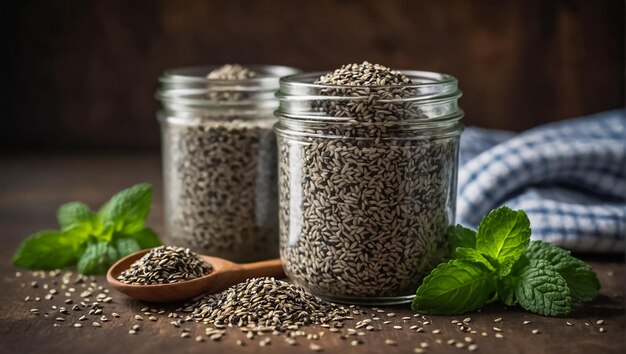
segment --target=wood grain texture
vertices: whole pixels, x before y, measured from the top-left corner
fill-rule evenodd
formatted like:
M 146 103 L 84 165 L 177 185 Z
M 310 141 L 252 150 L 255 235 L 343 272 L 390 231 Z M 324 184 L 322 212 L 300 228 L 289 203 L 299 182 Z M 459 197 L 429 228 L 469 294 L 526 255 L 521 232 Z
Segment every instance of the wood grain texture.
M 0 100 L 4 101 L 3 127 L 0 131 L 0 149 L 105 149 L 140 148 L 156 150 L 159 142 L 155 113 L 159 106 L 153 96 L 159 74 L 167 68 L 228 62 L 282 64 L 313 70 L 331 69 L 345 63 L 369 60 L 393 67 L 440 71 L 458 76 L 464 95 L 460 103 L 467 113 L 465 123 L 495 128 L 522 130 L 542 123 L 624 106 L 624 2 L 618 0 L 492 1 L 332 0 L 302 1 L 276 0 L 108 1 L 57 1 L 23 0 L 8 8 L 7 56 L 10 62 L 6 73 L 11 89 Z
M 43 315 L 52 305 L 63 306 L 64 296 L 58 296 L 51 300 L 42 300 L 47 291 L 42 288 L 43 280 L 37 290 L 29 287 L 31 277 L 27 271 L 20 279 L 15 277 L 15 270 L 10 263 L 10 257 L 22 238 L 36 230 L 55 227 L 55 211 L 58 204 L 78 199 L 96 208 L 117 190 L 138 182 L 149 182 L 155 185 L 155 207 L 147 224 L 162 232 L 162 208 L 159 158 L 153 155 L 125 155 L 86 155 L 43 157 L 30 156 L 0 157 L 0 236 L 3 242 L 0 254 L 0 353 L 27 353 L 43 352 L 50 353 L 165 353 L 174 352 L 197 353 L 310 353 L 307 340 L 298 338 L 299 346 L 289 347 L 282 337 L 272 337 L 272 345 L 259 348 L 258 338 L 249 342 L 238 329 L 230 328 L 221 342 L 194 342 L 193 337 L 203 334 L 205 325 L 185 324 L 194 336 L 188 339 L 180 338 L 180 331 L 169 324 L 170 319 L 160 314 L 157 321 L 137 321 L 132 318 L 145 306 L 160 307 L 133 300 L 112 290 L 113 303 L 104 306 L 109 319 L 113 311 L 122 317 L 102 324 L 102 329 L 90 326 L 100 316 L 89 316 L 89 321 L 82 321 L 84 328 L 70 327 L 86 311 L 71 312 L 71 321 L 62 322 L 60 327 L 53 327 L 57 314 Z M 478 353 L 608 353 L 623 353 L 625 348 L 624 259 L 586 256 L 587 260 L 598 273 L 602 284 L 601 294 L 593 302 L 577 307 L 567 318 L 547 318 L 526 313 L 516 308 L 507 309 L 499 305 L 488 306 L 480 313 L 471 314 L 471 327 L 490 336 L 468 334 L 478 345 Z M 463 320 L 466 316 L 432 316 L 426 333 L 416 333 L 407 329 L 414 324 L 419 324 L 418 319 L 403 321 L 401 317 L 413 315 L 408 306 L 386 307 L 374 327 L 379 329 L 362 337 L 363 344 L 355 347 L 337 334 L 327 333 L 316 342 L 324 348 L 324 353 L 410 353 L 423 342 L 429 343 L 428 353 L 457 353 L 464 352 L 449 345 L 436 343 L 436 339 L 462 341 L 466 335 L 449 322 L 453 319 Z M 388 311 L 396 313 L 389 325 L 380 324 Z M 128 331 L 134 323 L 142 327 L 137 335 L 129 335 Z M 42 302 L 23 302 L 26 296 L 41 296 Z M 494 326 L 500 327 L 505 338 L 495 339 Z M 323 328 L 311 327 L 304 329 L 308 333 L 319 333 Z M 384 339 L 394 339 L 398 345 L 393 347 L 384 344 Z M 604 320 L 605 333 L 599 333 L 598 319 Z M 41 314 L 37 317 L 28 311 L 32 308 L 41 308 Z M 106 285 L 104 276 L 95 278 L 99 285 Z M 245 348 L 235 345 L 238 338 L 246 343 Z M 178 305 L 165 306 L 164 310 L 174 310 Z M 392 329 L 392 325 L 402 325 L 402 330 Z M 541 330 L 540 334 L 530 333 L 535 328 Z M 503 317 L 502 323 L 493 322 L 498 317 Z M 432 334 L 433 329 L 439 329 L 441 334 Z M 566 321 L 572 322 L 573 326 L 567 326 Z M 524 320 L 532 322 L 523 326 Z

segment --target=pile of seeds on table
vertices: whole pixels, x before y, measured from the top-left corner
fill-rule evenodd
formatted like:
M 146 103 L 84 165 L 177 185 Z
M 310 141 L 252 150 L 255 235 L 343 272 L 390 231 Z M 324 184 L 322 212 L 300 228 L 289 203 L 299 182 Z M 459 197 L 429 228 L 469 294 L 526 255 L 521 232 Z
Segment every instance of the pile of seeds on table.
M 302 288 L 274 278 L 252 278 L 242 283 L 236 284 L 220 294 L 203 297 L 195 303 L 185 308 L 184 311 L 191 312 L 194 319 L 209 324 L 230 324 L 240 326 L 262 327 L 277 331 L 296 330 L 302 326 L 317 324 L 341 323 L 346 319 L 352 319 L 347 309 L 325 302 L 305 292 Z
M 312 109 L 331 117 L 346 118 L 349 124 L 328 124 L 327 128 L 316 128 L 316 134 L 298 142 L 283 139 L 279 152 L 279 181 L 281 254 L 289 277 L 315 294 L 327 298 L 402 296 L 413 294 L 424 276 L 438 263 L 445 250 L 445 231 L 451 222 L 454 172 L 457 147 L 456 139 L 406 133 L 401 122 L 426 118 L 416 104 L 405 102 L 388 102 L 416 95 L 410 84 L 409 77 L 385 67 L 364 62 L 345 66 L 321 77 L 316 83 L 324 85 L 343 85 L 339 87 L 327 86 L 320 89 L 320 96 L 330 96 L 313 103 Z M 333 100 L 334 95 L 352 98 Z
M 144 285 L 172 283 L 189 280 L 209 274 L 212 270 L 211 266 L 199 258 L 187 248 L 171 246 L 160 246 L 151 250 L 131 265 L 128 269 L 124 271 L 116 278 L 125 284 L 140 284 Z
M 278 252 L 278 227 L 276 173 L 277 168 L 276 153 L 276 140 L 272 129 L 275 119 L 270 111 L 266 117 L 254 116 L 240 116 L 235 109 L 227 113 L 208 116 L 189 123 L 169 123 L 163 134 L 165 153 L 165 166 L 167 222 L 170 243 L 189 247 L 196 251 L 208 254 L 216 254 L 235 261 L 250 261 L 277 257 Z M 257 73 L 238 65 L 226 65 L 210 73 L 207 78 L 221 80 L 237 80 L 258 77 Z M 248 93 L 229 91 L 220 86 L 213 90 L 209 83 L 208 101 L 231 102 L 246 100 Z
M 501 340 L 509 330 L 506 320 L 500 317 L 492 318 L 493 324 L 476 325 L 472 318 L 445 320 L 438 317 L 428 317 L 418 314 L 403 317 L 388 310 L 375 307 L 365 308 L 353 306 L 341 308 L 312 299 L 300 289 L 285 286 L 282 282 L 262 278 L 248 281 L 269 288 L 276 286 L 282 290 L 265 291 L 259 288 L 265 297 L 281 296 L 291 309 L 301 309 L 315 314 L 314 308 L 320 310 L 311 321 L 317 320 L 322 323 L 315 327 L 303 326 L 295 330 L 287 328 L 284 332 L 263 325 L 255 325 L 252 321 L 238 329 L 245 334 L 245 339 L 232 339 L 240 346 L 252 345 L 271 346 L 273 340 L 283 340 L 290 345 L 307 345 L 311 351 L 320 351 L 326 349 L 319 340 L 325 336 L 336 336 L 348 345 L 357 346 L 378 341 L 390 346 L 415 345 L 413 353 L 426 353 L 434 346 L 449 346 L 470 351 L 478 351 L 478 344 L 491 340 Z M 5 277 L 4 281 L 24 289 L 25 313 L 34 318 L 49 322 L 53 327 L 64 327 L 79 331 L 91 329 L 97 331 L 119 328 L 121 321 L 126 324 L 130 335 L 144 335 L 152 332 L 149 323 L 153 322 L 160 333 L 164 331 L 155 324 L 161 320 L 168 320 L 182 338 L 194 338 L 198 342 L 204 342 L 206 338 L 214 342 L 223 340 L 229 336 L 239 337 L 230 327 L 239 325 L 239 320 L 234 324 L 224 318 L 220 321 L 214 321 L 207 312 L 197 318 L 193 313 L 204 304 L 223 314 L 237 312 L 232 308 L 218 311 L 214 302 L 227 303 L 228 295 L 216 295 L 209 305 L 206 298 L 171 312 L 163 308 L 142 307 L 135 315 L 124 309 L 115 310 L 124 304 L 114 300 L 105 286 L 97 284 L 99 278 L 68 272 L 55 271 L 16 272 L 16 278 Z M 593 322 L 585 320 L 576 321 L 571 320 L 559 320 L 564 327 L 607 334 L 607 323 L 601 318 Z M 536 328 L 534 322 L 526 319 L 523 323 L 527 334 L 542 335 L 543 331 L 549 333 L 551 327 Z M 403 338 L 396 335 L 373 334 L 386 327 L 407 335 Z M 269 300 L 279 308 L 277 318 L 272 317 L 270 322 L 282 319 L 280 300 Z M 312 301 L 313 305 L 293 305 L 300 302 L 295 294 L 307 298 L 303 302 Z M 254 298 L 252 285 L 249 290 L 240 289 L 243 295 Z M 268 313 L 262 310 L 260 315 L 255 313 L 251 316 L 270 318 Z M 244 313 L 254 312 L 252 308 L 244 305 Z M 222 293 L 234 295 L 234 287 Z M 19 307 L 9 313 L 9 317 L 20 311 Z M 323 323 L 332 316 L 330 322 Z M 296 317 L 303 315 L 291 314 Z M 203 333 L 199 336 L 198 329 Z

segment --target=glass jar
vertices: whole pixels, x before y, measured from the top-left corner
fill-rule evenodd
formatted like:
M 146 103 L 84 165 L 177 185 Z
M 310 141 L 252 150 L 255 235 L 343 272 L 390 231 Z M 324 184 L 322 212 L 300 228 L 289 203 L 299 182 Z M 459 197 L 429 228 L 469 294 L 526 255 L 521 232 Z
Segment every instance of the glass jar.
M 238 262 L 246 262 L 278 257 L 278 248 L 276 167 L 276 140 L 272 128 L 276 120 L 273 113 L 279 104 L 273 94 L 277 90 L 279 77 L 296 73 L 296 69 L 280 66 L 249 66 L 258 76 L 253 78 L 233 80 L 221 80 L 207 79 L 207 74 L 218 67 L 193 67 L 166 71 L 160 79 L 161 85 L 156 95 L 163 107 L 157 116 L 161 125 L 166 235 L 162 238 L 165 244 L 188 247 L 197 252 L 221 257 Z
M 280 101 L 275 129 L 278 137 L 280 254 L 286 272 L 291 279 L 318 297 L 335 302 L 363 304 L 397 304 L 411 301 L 420 282 L 442 259 L 447 251 L 446 230 L 454 223 L 459 139 L 463 114 L 457 103 L 460 94 L 456 78 L 445 74 L 416 71 L 402 71 L 413 83 L 396 86 L 331 86 L 314 84 L 323 73 L 305 73 L 282 78 L 277 96 Z

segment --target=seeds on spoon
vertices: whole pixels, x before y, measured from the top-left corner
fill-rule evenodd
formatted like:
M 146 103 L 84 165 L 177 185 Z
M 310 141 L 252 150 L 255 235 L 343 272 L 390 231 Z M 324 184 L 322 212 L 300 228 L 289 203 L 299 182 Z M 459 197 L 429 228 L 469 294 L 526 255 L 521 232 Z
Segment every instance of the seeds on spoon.
M 192 252 L 187 248 L 171 246 L 161 246 L 151 250 L 120 274 L 117 279 L 126 284 L 140 284 L 145 285 L 174 283 L 188 280 L 200 277 L 208 274 L 212 271 L 212 267 L 200 259 Z

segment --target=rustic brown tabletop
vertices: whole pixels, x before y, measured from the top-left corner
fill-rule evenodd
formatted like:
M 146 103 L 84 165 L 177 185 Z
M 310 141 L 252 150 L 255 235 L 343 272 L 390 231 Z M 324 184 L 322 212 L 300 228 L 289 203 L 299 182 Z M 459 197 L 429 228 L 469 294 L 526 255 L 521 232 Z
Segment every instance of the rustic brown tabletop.
M 237 328 L 228 328 L 221 341 L 213 341 L 204 335 L 205 325 L 185 322 L 181 327 L 190 329 L 191 338 L 181 338 L 181 329 L 171 325 L 168 314 L 180 305 L 175 304 L 164 306 L 134 301 L 108 288 L 103 277 L 99 276 L 81 283 L 74 283 L 75 275 L 63 283 L 63 273 L 55 276 L 45 273 L 45 278 L 22 270 L 20 277 L 10 260 L 17 245 L 25 236 L 37 230 L 56 227 L 55 214 L 57 206 L 65 202 L 79 200 L 96 207 L 117 191 L 138 182 L 149 182 L 155 186 L 155 203 L 148 225 L 162 232 L 160 157 L 151 155 L 36 156 L 0 156 L 0 231 L 2 239 L 0 250 L 0 353 L 83 353 L 92 352 L 115 353 L 195 352 L 228 353 L 232 352 L 253 353 L 312 353 L 310 343 L 316 343 L 325 353 L 460 353 L 471 349 L 478 353 L 623 353 L 625 348 L 624 261 L 620 256 L 580 256 L 594 267 L 602 283 L 602 293 L 592 302 L 576 307 L 567 318 L 548 318 L 497 305 L 489 305 L 481 312 L 457 317 L 435 316 L 415 317 L 408 305 L 382 308 L 381 312 L 367 308 L 355 308 L 355 319 L 373 318 L 374 331 L 352 330 L 354 322 L 348 321 L 340 332 L 334 333 L 320 327 L 303 328 L 307 334 L 317 335 L 319 339 L 297 338 L 294 346 L 289 345 L 281 335 L 265 334 L 272 339 L 268 346 L 259 347 L 260 337 L 250 340 Z M 103 303 L 103 313 L 89 315 L 89 308 L 70 309 L 82 300 L 80 293 L 93 287 L 90 301 L 110 295 L 111 302 Z M 467 318 L 470 332 L 463 332 L 452 320 L 462 321 Z M 141 328 L 133 336 L 127 332 L 136 324 Z M 68 307 L 68 315 L 58 314 L 60 307 Z M 423 327 L 425 331 L 418 333 L 411 326 Z M 143 321 L 136 320 L 134 315 L 142 315 Z M 197 335 L 202 335 L 202 343 L 195 340 Z

